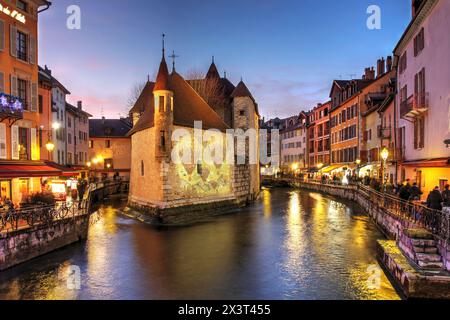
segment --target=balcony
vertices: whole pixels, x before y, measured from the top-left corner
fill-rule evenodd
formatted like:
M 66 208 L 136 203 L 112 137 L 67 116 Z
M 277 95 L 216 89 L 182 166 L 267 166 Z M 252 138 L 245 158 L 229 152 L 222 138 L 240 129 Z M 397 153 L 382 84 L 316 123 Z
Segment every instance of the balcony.
M 390 155 L 388 161 L 395 161 L 393 162 L 403 161 L 405 158 L 405 150 L 404 146 L 403 148 L 399 147 L 401 148 L 389 148 L 389 153 Z
M 428 111 L 429 105 L 429 92 L 421 92 L 415 94 L 411 96 L 405 101 L 401 102 L 400 107 L 400 115 L 402 119 L 409 118 L 415 118 L 419 116 Z
M 0 92 L 0 122 L 4 121 L 4 120 L 8 119 L 13 122 L 18 120 L 23 119 L 23 114 L 24 106 L 20 98 L 14 97 Z
M 390 139 L 392 135 L 391 128 L 392 127 L 386 127 L 378 126 L 378 133 L 377 137 L 381 139 Z

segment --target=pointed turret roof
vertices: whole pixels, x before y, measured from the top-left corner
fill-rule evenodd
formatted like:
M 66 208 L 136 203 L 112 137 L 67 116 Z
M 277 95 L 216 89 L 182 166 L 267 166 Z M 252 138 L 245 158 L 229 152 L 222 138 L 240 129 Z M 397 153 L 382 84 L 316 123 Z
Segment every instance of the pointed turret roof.
M 214 79 L 212 78 L 220 79 L 220 75 L 214 61 L 214 57 L 213 57 L 211 65 L 206 75 L 206 79 Z
M 154 88 L 154 91 L 161 90 L 170 90 L 169 87 L 169 74 L 167 64 L 165 60 L 165 58 L 163 55 L 160 65 Z
M 231 97 L 249 97 L 253 100 L 254 100 L 252 95 L 247 87 L 243 81 L 241 80 L 231 95 Z

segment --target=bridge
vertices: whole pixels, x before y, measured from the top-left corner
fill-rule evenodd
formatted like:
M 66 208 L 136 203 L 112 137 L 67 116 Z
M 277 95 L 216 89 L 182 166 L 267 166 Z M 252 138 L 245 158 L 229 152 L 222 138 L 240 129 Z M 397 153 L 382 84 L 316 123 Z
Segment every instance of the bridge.
M 0 271 L 73 243 L 87 238 L 90 216 L 95 210 L 95 205 L 110 195 L 127 193 L 129 188 L 129 182 L 115 182 L 113 183 L 96 183 L 89 186 L 81 202 L 75 201 L 68 203 L 58 203 L 54 206 L 38 205 L 30 207 L 0 211 Z

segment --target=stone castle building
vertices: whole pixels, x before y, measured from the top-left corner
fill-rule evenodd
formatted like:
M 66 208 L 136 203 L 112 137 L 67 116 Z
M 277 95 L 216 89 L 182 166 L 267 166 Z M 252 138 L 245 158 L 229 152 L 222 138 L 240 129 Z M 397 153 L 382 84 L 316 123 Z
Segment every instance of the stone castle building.
M 180 164 L 172 161 L 172 152 L 182 144 L 187 142 L 192 147 L 194 138 L 184 138 L 177 141 L 172 139 L 172 134 L 176 131 L 184 130 L 194 136 L 195 122 L 201 121 L 203 134 L 209 129 L 216 129 L 226 142 L 226 131 L 232 129 L 255 130 L 259 139 L 259 120 L 258 105 L 242 80 L 236 87 L 227 79 L 220 76 L 213 60 L 205 79 L 186 80 L 175 70 L 175 64 L 171 73 L 169 73 L 163 50 L 163 55 L 155 82 L 148 81 L 130 113 L 133 120 L 133 127 L 129 134 L 132 146 L 129 203 L 128 211 L 152 221 L 156 218 L 158 223 L 173 224 L 195 221 L 203 217 L 220 213 L 223 209 L 246 205 L 257 198 L 260 188 L 259 161 L 259 141 L 255 141 L 257 148 L 257 164 L 250 164 L 248 154 L 244 161 L 219 164 L 209 164 L 202 159 L 190 164 Z M 203 148 L 208 148 L 212 142 L 203 140 Z M 249 149 L 250 140 L 246 140 L 246 149 Z

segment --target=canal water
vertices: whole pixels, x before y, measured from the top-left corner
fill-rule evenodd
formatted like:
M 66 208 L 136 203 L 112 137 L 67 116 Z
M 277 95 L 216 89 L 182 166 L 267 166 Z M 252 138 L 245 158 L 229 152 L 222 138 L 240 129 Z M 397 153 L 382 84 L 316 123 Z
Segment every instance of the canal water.
M 94 219 L 86 242 L 73 245 L 7 271 L 0 273 L 0 299 L 399 299 L 398 295 L 382 271 L 376 259 L 376 240 L 384 237 L 358 206 L 316 193 L 287 189 L 265 189 L 258 203 L 232 214 L 212 219 L 203 223 L 181 228 L 157 228 L 137 222 L 120 214 L 118 209 L 124 204 L 117 203 L 103 206 Z

